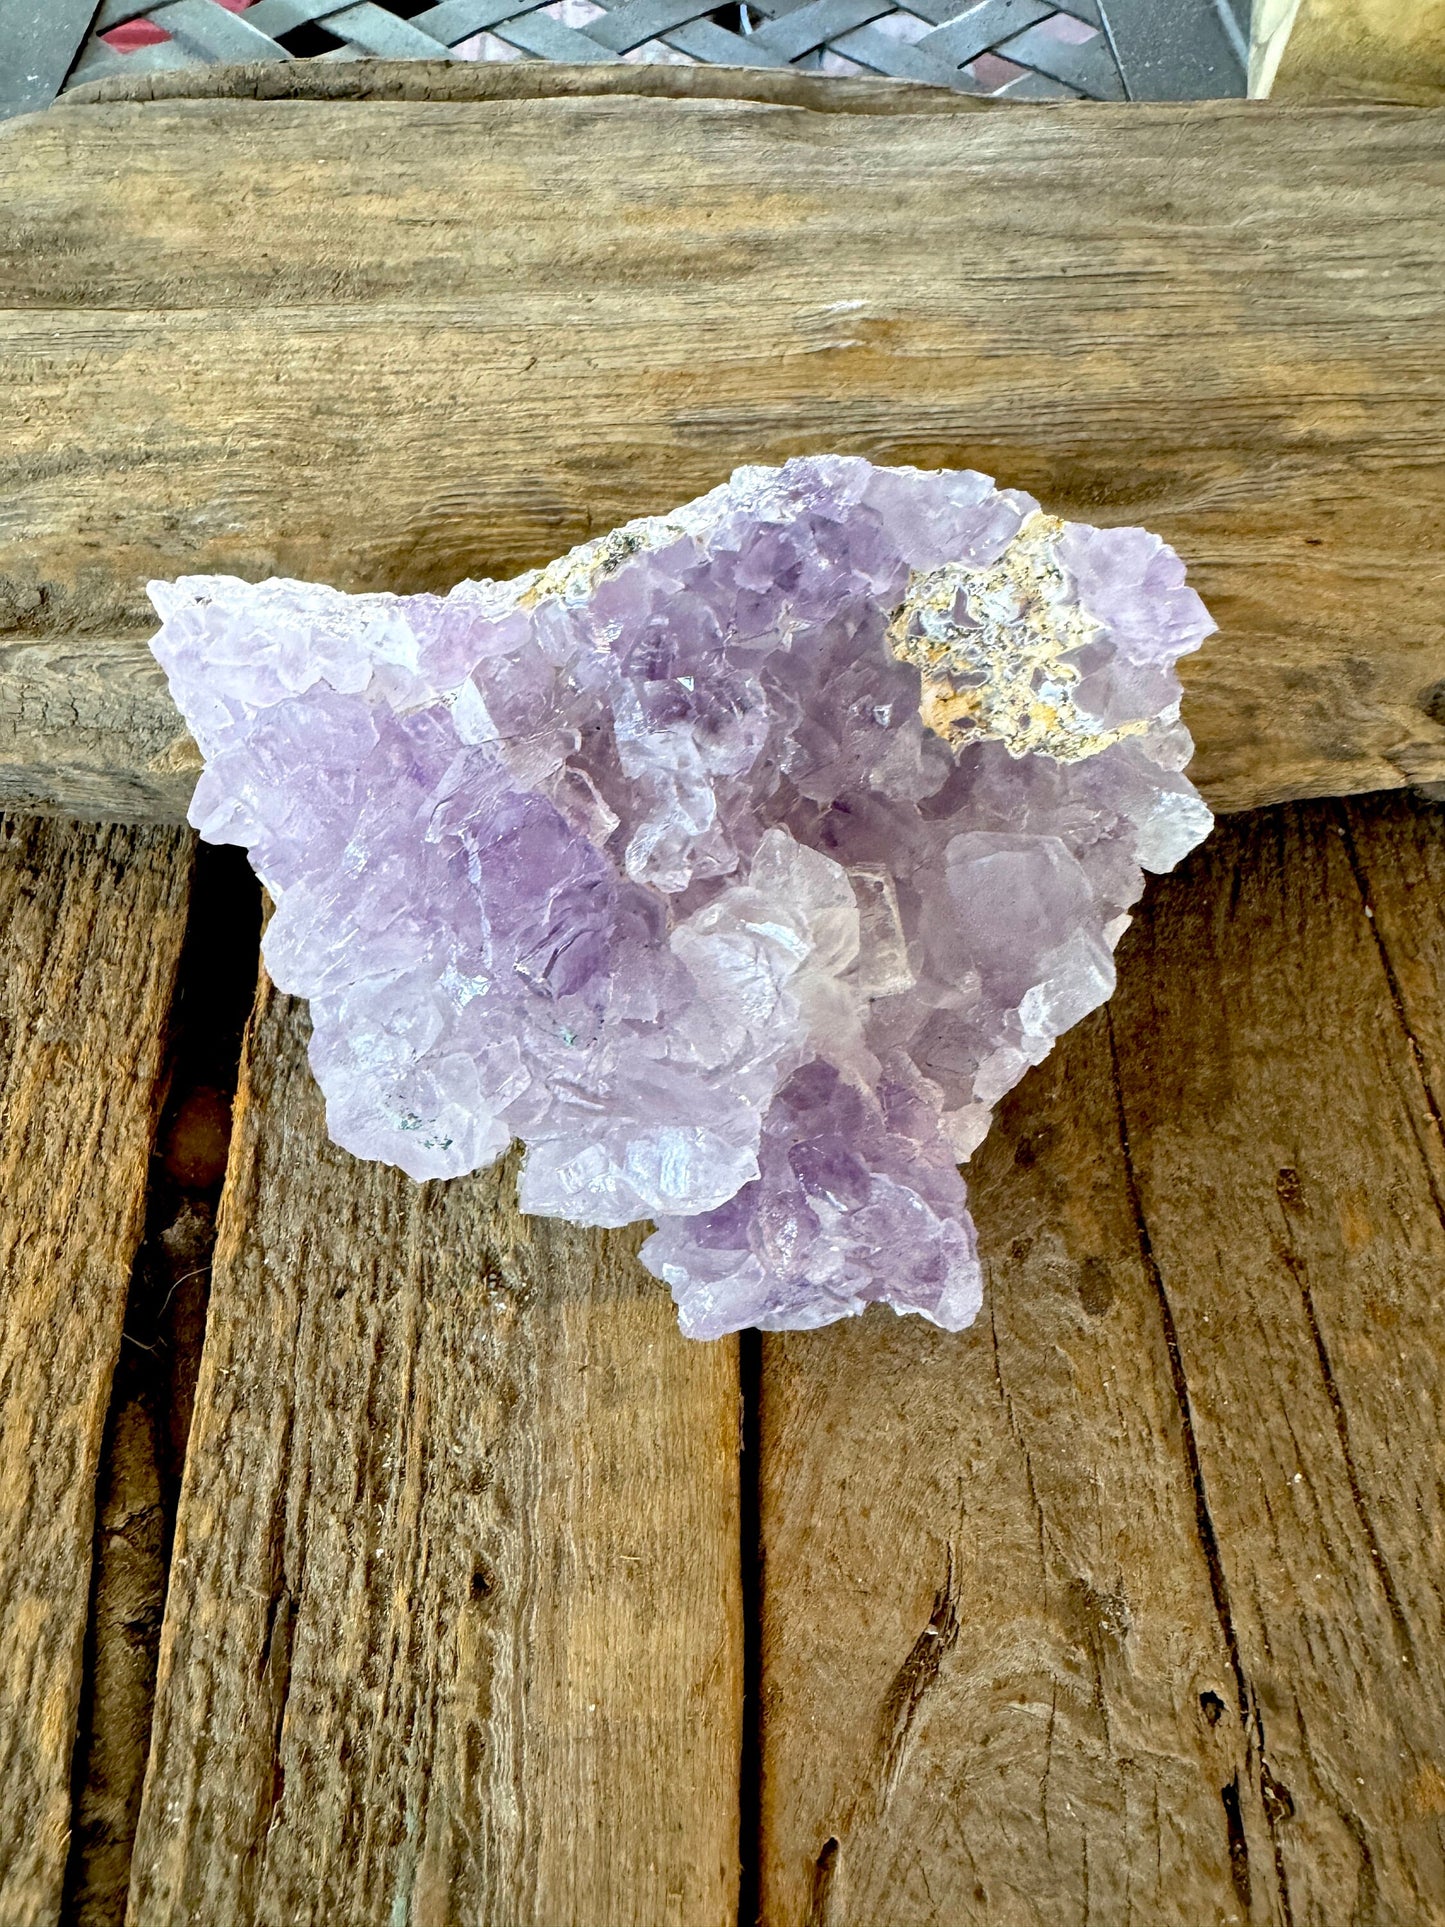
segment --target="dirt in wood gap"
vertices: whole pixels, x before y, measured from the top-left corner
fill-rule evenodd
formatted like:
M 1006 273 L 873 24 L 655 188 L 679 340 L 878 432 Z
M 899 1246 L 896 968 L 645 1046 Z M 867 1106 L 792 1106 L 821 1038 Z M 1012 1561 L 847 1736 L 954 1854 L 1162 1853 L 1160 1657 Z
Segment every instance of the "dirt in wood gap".
M 100 1468 L 92 1595 L 75 1763 L 70 1859 L 61 1918 L 64 1927 L 118 1927 L 125 1917 L 130 1858 L 149 1740 L 158 1648 L 175 1517 L 205 1326 L 215 1219 L 229 1142 L 231 1110 L 243 1033 L 256 987 L 261 895 L 242 851 L 199 846 L 191 909 L 172 1016 L 167 1095 L 150 1172 L 146 1232 L 133 1277 Z

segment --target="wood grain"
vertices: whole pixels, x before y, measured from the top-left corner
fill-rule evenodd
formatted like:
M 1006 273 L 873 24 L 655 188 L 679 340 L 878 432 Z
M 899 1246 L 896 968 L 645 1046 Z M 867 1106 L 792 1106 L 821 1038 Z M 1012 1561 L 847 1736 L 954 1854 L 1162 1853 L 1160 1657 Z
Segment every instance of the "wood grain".
M 1445 730 L 1428 698 L 1445 679 L 1441 553 L 1445 551 L 1445 119 L 1428 111 L 1210 103 L 968 110 L 907 89 L 886 113 L 877 87 L 814 91 L 806 105 L 722 98 L 644 98 L 551 70 L 562 93 L 476 100 L 172 99 L 59 106 L 0 135 L 0 384 L 10 412 L 0 547 L 0 629 L 14 682 L 38 719 L 0 740 L 0 788 L 60 806 L 173 816 L 194 772 L 194 753 L 134 679 L 148 576 L 203 571 L 324 577 L 351 589 L 440 590 L 468 573 L 509 574 L 636 513 L 661 510 L 718 482 L 734 464 L 835 447 L 891 462 L 976 465 L 1073 516 L 1155 526 L 1180 548 L 1223 631 L 1186 669 L 1199 782 L 1217 808 L 1445 779 Z M 73 747 L 53 723 L 65 675 L 75 675 L 83 726 Z
M 0 637 L 0 807 L 102 820 L 182 822 L 203 761 L 168 693 L 165 677 L 143 637 L 86 638 Z
M 590 1234 L 516 1213 L 513 1170 L 427 1187 L 331 1146 L 305 1058 L 308 1029 L 300 1008 L 263 987 L 243 1067 L 162 1644 L 153 1741 L 133 1869 L 129 1919 L 144 1923 L 325 1921 L 719 1927 L 736 1919 L 741 1694 L 736 1347 L 683 1341 L 668 1297 L 635 1265 L 631 1236 Z
M 1445 837 L 1440 834 L 1441 812 L 1416 808 L 1403 798 L 1379 798 L 1343 809 L 1341 820 L 1359 888 L 1366 901 L 1401 1022 L 1405 1026 L 1434 1119 L 1445 1110 L 1445 931 Z M 1421 1122 L 1428 1142 L 1431 1130 Z
M 165 1033 L 187 904 L 192 838 L 174 830 L 86 827 L 4 818 L 0 820 L 0 1354 L 0 1812 L 0 1918 L 11 1927 L 51 1927 L 59 1908 L 71 1818 L 71 1768 L 90 1582 L 98 1464 L 133 1259 L 143 1229 L 148 1161 L 159 1102 Z
M 765 1340 L 762 1401 L 763 1655 L 763 1917 L 769 1927 L 1110 1921 L 1215 1923 L 1237 1915 L 1223 1787 L 1242 1787 L 1241 1812 L 1259 1825 L 1225 1642 L 1212 1603 L 1157 1305 L 1141 1250 L 1121 1150 L 1106 1023 L 1099 1016 L 1074 1031 L 1010 1104 L 969 1174 L 988 1259 L 988 1296 L 981 1324 L 957 1338 L 884 1314 L 821 1334 Z
M 175 1517 L 203 1340 L 216 1207 L 225 1169 L 232 1095 L 244 1032 L 255 996 L 261 893 L 241 850 L 198 845 L 191 879 L 186 941 L 179 962 L 167 1050 L 166 1097 L 150 1168 L 144 1238 L 135 1258 L 125 1316 L 125 1335 L 114 1375 L 96 1495 L 95 1551 L 84 1677 L 71 1779 L 71 1840 L 60 1927 L 123 1927 L 134 1838 L 149 1747 L 157 1659 Z
M 958 1341 L 872 1317 L 844 1331 L 766 1341 L 763 1393 L 763 1864 L 767 1927 L 925 1923 L 1407 1923 L 1445 1918 L 1445 1703 L 1439 1575 L 1445 1550 L 1445 1422 L 1437 1363 L 1445 1340 L 1445 1146 L 1421 1061 L 1445 1071 L 1438 962 L 1445 949 L 1445 815 L 1401 801 L 1376 822 L 1366 805 L 1273 812 L 1226 828 L 1175 877 L 1155 886 L 1124 953 L 1118 996 L 1017 1093 L 970 1174 L 990 1272 L 986 1324 Z
M 1445 1393 L 1438 1370 L 1445 1330 L 1439 1281 L 1445 1266 L 1445 1150 L 1393 988 L 1388 943 L 1368 912 L 1338 812 L 1287 813 L 1259 824 L 1246 863 L 1224 842 L 1158 893 L 1113 1018 L 1139 1198 L 1191 1390 L 1201 1470 L 1217 1532 L 1260 1770 L 1273 1786 L 1270 1843 L 1255 1843 L 1258 1877 L 1289 1894 L 1293 1919 L 1429 1919 L 1445 1914 L 1440 1763 L 1445 1746 L 1445 1657 L 1439 1577 L 1445 1552 Z M 1421 809 L 1419 830 L 1439 845 L 1445 818 Z

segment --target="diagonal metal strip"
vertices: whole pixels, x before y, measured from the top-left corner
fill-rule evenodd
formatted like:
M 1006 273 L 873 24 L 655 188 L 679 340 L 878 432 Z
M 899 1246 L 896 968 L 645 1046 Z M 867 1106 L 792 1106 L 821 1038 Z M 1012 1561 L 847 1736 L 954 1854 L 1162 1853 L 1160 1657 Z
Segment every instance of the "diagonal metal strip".
M 358 4 L 347 5 L 326 16 L 323 23 L 328 31 L 352 43 L 368 55 L 381 58 L 409 59 L 446 57 L 446 50 L 432 36 L 420 31 L 410 22 L 367 0 L 359 0 Z
M 150 13 L 157 0 L 102 0 L 91 27 L 91 36 L 98 36 L 114 27 Z
M 975 0 L 961 10 L 955 0 L 812 0 L 748 0 L 744 19 L 764 16 L 756 32 L 736 33 L 711 17 L 707 0 L 599 0 L 604 11 L 578 29 L 542 11 L 548 0 L 443 0 L 407 18 L 374 0 L 261 0 L 237 16 L 211 0 L 168 0 L 159 7 L 132 0 L 102 0 L 88 42 L 69 82 L 186 65 L 195 59 L 290 58 L 280 39 L 300 26 L 322 25 L 343 44 L 317 57 L 324 60 L 445 58 L 459 42 L 488 29 L 523 54 L 552 61 L 596 64 L 657 42 L 702 63 L 782 68 L 797 61 L 812 66 L 827 49 L 876 74 L 1005 98 L 1125 97 L 1107 31 L 1084 43 L 1072 43 L 1040 28 L 1050 16 L 1064 13 L 1098 28 L 1103 19 L 1100 0 Z M 117 55 L 96 37 L 114 26 L 147 17 L 176 37 L 160 45 Z M 986 89 L 961 69 L 983 52 L 995 52 L 1029 70 L 1000 89 Z M 913 40 L 887 31 L 888 19 L 900 16 L 931 27 Z M 1165 7 L 1215 8 L 1228 0 L 1160 0 Z M 1107 0 L 1127 10 L 1134 0 Z
M 787 57 L 759 44 L 756 32 L 737 32 L 723 27 L 710 16 L 721 0 L 709 0 L 709 5 L 692 8 L 692 18 L 684 25 L 660 31 L 656 37 L 668 46 L 685 53 L 702 64 L 776 68 L 789 65 Z M 810 0 L 768 0 L 765 6 L 758 0 L 746 0 L 747 13 L 751 16 L 789 12 L 807 4 Z M 594 20 L 584 29 L 591 35 L 601 23 Z M 611 0 L 597 0 L 603 6 L 611 6 Z M 620 0 L 619 10 L 631 0 Z
M 809 0 L 809 4 L 769 22 L 749 38 L 749 44 L 761 46 L 792 61 L 823 45 L 834 37 L 894 11 L 893 0 Z
M 665 44 L 687 54 L 702 64 L 764 67 L 785 67 L 788 63 L 786 58 L 765 47 L 756 46 L 757 35 L 745 36 L 736 34 L 706 17 L 660 36 Z
M 91 28 L 97 0 L 50 0 L 43 6 L 32 0 L 0 0 L 0 119 L 44 107 L 56 96 L 76 61 Z
M 1016 3 L 1001 7 L 995 1 L 958 13 L 958 0 L 908 0 L 907 9 L 894 5 L 878 14 L 879 20 L 900 13 L 952 27 L 968 23 L 974 31 L 968 39 L 949 41 L 926 35 L 915 41 L 903 40 L 869 24 L 829 37 L 832 51 L 882 74 L 984 95 L 994 91 L 1002 98 L 1073 98 L 1080 87 L 1088 94 L 1095 90 L 1061 70 L 1074 51 L 1065 42 L 1054 74 L 1055 50 L 1051 37 L 1040 30 L 1039 45 L 1046 49 L 1044 74 L 1023 75 L 1000 90 L 985 89 L 960 70 L 962 62 L 984 51 L 1004 52 L 997 40 L 1031 20 L 1038 24 L 1054 13 L 1065 13 L 1097 28 L 1101 18 L 1097 0 L 1067 0 L 1067 6 L 1036 4 L 1023 11 Z M 1107 40 L 1100 36 L 1098 98 L 1123 98 L 1122 90 Z M 809 4 L 809 0 L 750 0 L 752 10 L 782 19 Z M 1082 63 L 1085 72 L 1092 71 L 1092 63 Z M 1021 64 L 1028 64 L 1019 54 L 1012 55 Z
M 246 10 L 246 22 L 275 39 L 301 26 L 320 22 L 335 14 L 346 4 L 346 0 L 257 0 L 256 4 Z
M 959 68 L 944 60 L 919 53 L 917 45 L 882 32 L 875 25 L 864 25 L 832 41 L 834 51 L 884 76 L 947 87 L 954 91 L 981 94 L 985 91 Z
M 983 37 L 982 44 L 987 46 L 1033 23 L 1037 19 L 1057 10 L 1053 4 L 1039 4 L 1034 0 L 973 0 L 973 4 L 960 5 L 960 0 L 906 0 L 906 11 L 936 26 L 973 24 Z
M 1025 72 L 995 91 L 990 97 L 997 100 L 1051 100 L 1076 99 L 1080 97 L 1074 89 L 1041 73 Z
M 1093 40 L 1080 43 L 1065 42 L 1042 26 L 1031 28 L 995 46 L 994 52 L 1045 77 L 1060 81 L 1094 99 L 1124 101 L 1127 97 L 1105 34 L 1099 32 Z
M 92 38 L 67 80 L 66 91 L 75 86 L 112 79 L 137 77 L 141 74 L 195 67 L 195 57 L 172 40 L 140 48 L 128 53 L 117 53 L 103 41 Z
M 672 29 L 682 27 L 699 18 L 705 18 L 716 0 L 628 0 L 603 17 L 588 23 L 584 32 L 601 46 L 620 56 Z
M 264 32 L 247 23 L 242 15 L 234 14 L 214 4 L 214 0 L 171 0 L 170 4 L 155 8 L 148 17 L 187 49 L 209 60 L 238 62 L 291 59 L 290 55 Z
M 530 54 L 552 62 L 587 64 L 610 61 L 614 56 L 581 31 L 567 26 L 544 12 L 534 11 L 500 22 L 493 30 L 500 38 Z
M 545 0 L 441 0 L 441 3 L 411 17 L 411 25 L 446 47 L 451 47 L 477 33 L 492 29 L 501 21 L 528 13 L 543 4 Z M 260 4 L 268 4 L 270 0 L 260 0 Z
M 1046 18 L 1054 9 L 1043 0 L 982 0 L 915 43 L 921 51 L 947 57 L 952 62 L 960 65 L 991 49 L 1004 39 Z

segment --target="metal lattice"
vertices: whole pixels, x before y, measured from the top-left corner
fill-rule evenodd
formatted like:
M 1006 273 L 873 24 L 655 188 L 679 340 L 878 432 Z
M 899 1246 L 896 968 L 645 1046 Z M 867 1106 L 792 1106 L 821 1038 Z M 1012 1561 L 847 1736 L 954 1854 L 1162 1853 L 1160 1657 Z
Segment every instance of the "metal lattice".
M 1234 0 L 726 0 L 415 0 L 102 0 L 64 86 L 209 62 L 384 59 L 542 60 L 569 63 L 634 62 L 800 68 L 842 75 L 877 75 L 941 85 L 966 93 L 1016 99 L 1179 97 L 1243 94 L 1246 45 Z

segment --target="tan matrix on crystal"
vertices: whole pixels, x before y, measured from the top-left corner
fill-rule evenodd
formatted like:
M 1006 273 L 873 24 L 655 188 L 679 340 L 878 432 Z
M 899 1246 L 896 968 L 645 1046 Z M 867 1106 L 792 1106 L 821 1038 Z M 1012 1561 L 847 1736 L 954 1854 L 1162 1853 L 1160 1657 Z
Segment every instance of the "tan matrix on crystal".
M 981 736 L 1001 741 L 1015 758 L 1039 752 L 1067 762 L 1081 760 L 1148 727 L 1147 719 L 1132 719 L 1108 731 L 1076 706 L 1071 691 L 1080 673 L 1069 657 L 1090 642 L 1102 628 L 1072 599 L 1053 549 L 1066 524 L 1059 518 L 1035 511 L 996 562 L 980 569 L 957 563 L 911 574 L 904 600 L 889 624 L 887 642 L 894 657 L 921 670 L 920 715 L 925 726 L 956 749 Z M 969 620 L 961 624 L 954 615 L 961 597 Z

